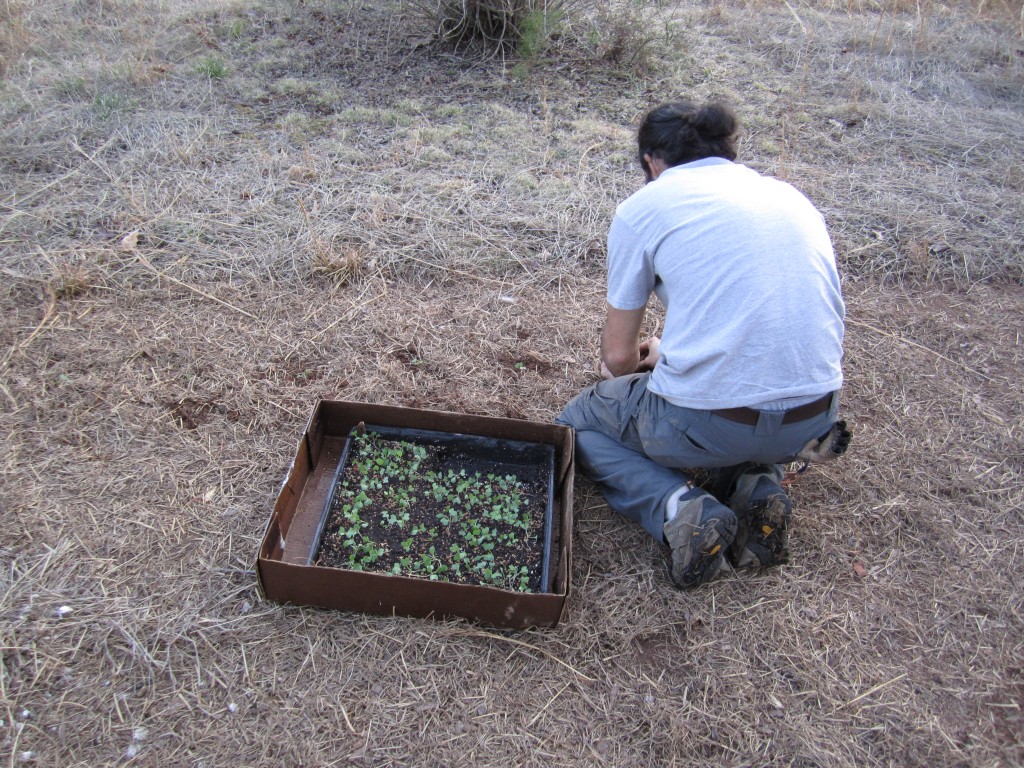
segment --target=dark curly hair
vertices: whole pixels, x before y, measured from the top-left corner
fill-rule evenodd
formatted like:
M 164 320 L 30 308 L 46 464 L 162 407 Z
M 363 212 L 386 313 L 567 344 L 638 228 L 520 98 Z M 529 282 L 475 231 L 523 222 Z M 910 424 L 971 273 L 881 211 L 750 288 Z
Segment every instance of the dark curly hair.
M 643 155 L 661 159 L 669 167 L 709 157 L 719 157 L 734 161 L 737 156 L 735 145 L 739 127 L 738 119 L 730 107 L 724 103 L 714 102 L 699 107 L 690 101 L 683 100 L 663 104 L 649 111 L 645 116 L 638 131 L 638 153 L 640 162 L 649 179 L 651 171 Z

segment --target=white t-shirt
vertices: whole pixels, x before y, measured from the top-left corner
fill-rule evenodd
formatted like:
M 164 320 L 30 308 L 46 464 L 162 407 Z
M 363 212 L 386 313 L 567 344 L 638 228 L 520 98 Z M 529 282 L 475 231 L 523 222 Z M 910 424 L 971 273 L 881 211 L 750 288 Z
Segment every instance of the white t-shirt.
M 669 168 L 618 206 L 608 239 L 608 303 L 623 311 L 644 307 L 653 291 L 666 308 L 666 321 L 661 336 L 660 356 L 648 389 L 679 406 L 707 410 L 743 406 L 754 407 L 801 403 L 840 388 L 843 378 L 841 365 L 845 310 L 831 242 L 823 218 L 809 200 L 791 185 L 725 159 L 709 158 Z

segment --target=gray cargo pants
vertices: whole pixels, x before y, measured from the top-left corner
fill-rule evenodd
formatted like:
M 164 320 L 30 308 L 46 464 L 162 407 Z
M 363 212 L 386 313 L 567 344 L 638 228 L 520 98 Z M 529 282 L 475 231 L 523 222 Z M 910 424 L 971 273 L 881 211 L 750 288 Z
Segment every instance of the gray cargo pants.
M 599 484 L 609 505 L 618 513 L 637 522 L 658 541 L 662 543 L 666 499 L 691 478 L 685 469 L 721 469 L 744 463 L 773 464 L 789 462 L 809 440 L 825 434 L 838 417 L 839 393 L 834 394 L 829 410 L 803 421 L 782 425 L 784 412 L 762 412 L 755 427 L 737 423 L 708 411 L 678 407 L 647 390 L 650 373 L 640 373 L 599 382 L 583 391 L 568 404 L 555 422 L 573 427 L 576 433 L 576 460 L 582 472 Z

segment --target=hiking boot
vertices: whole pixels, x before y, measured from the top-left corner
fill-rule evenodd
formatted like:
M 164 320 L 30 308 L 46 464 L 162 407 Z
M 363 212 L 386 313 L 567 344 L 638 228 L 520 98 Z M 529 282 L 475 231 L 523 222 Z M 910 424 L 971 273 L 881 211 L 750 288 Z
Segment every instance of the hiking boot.
M 789 527 L 792 516 L 792 502 L 779 484 L 783 471 L 775 465 L 746 465 L 731 476 L 735 478 L 723 496 L 737 517 L 737 533 L 726 555 L 735 569 L 762 568 L 783 564 L 788 561 L 788 549 Z
M 664 524 L 664 538 L 672 550 L 671 578 L 677 586 L 684 589 L 696 587 L 715 578 L 721 570 L 728 570 L 725 555 L 736 533 L 737 519 L 733 511 L 702 490 L 685 487 L 668 499 L 668 511 L 675 514 Z

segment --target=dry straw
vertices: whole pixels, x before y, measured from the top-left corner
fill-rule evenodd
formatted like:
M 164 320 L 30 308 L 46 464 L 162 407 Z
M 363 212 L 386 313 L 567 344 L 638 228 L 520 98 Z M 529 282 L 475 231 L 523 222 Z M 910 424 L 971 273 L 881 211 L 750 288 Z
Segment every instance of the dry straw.
M 647 4 L 651 69 L 616 67 L 593 19 L 627 9 L 602 3 L 574 18 L 558 47 L 523 76 L 501 61 L 468 61 L 432 44 L 402 5 L 337 2 L 113 2 L 1 4 L 31 44 L 9 61 L 0 92 L 0 409 L 3 540 L 0 544 L 0 740 L 9 765 L 609 765 L 995 766 L 1020 764 L 1022 628 L 1022 345 L 1021 59 L 1017 7 L 822 3 Z M 251 570 L 258 540 L 308 414 L 317 398 L 338 398 L 548 421 L 593 375 L 604 300 L 604 235 L 616 203 L 641 184 L 630 141 L 639 115 L 656 99 L 681 94 L 729 97 L 745 120 L 742 160 L 795 182 L 822 208 L 837 242 L 849 311 L 844 411 L 856 434 L 848 457 L 794 478 L 793 563 L 768 573 L 738 575 L 689 594 L 670 586 L 665 548 L 608 510 L 591 484 L 577 485 L 573 595 L 557 629 L 510 634 L 456 622 L 411 621 L 275 606 L 260 600 Z M 214 55 L 227 63 L 224 77 L 198 76 L 196 63 Z

